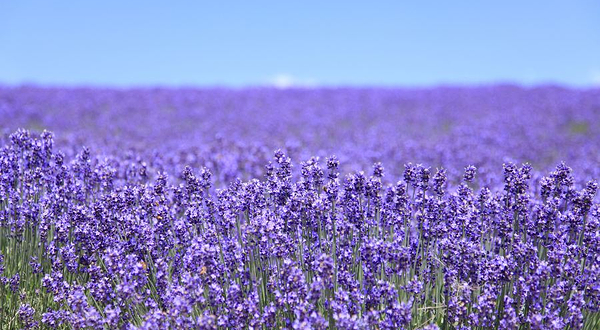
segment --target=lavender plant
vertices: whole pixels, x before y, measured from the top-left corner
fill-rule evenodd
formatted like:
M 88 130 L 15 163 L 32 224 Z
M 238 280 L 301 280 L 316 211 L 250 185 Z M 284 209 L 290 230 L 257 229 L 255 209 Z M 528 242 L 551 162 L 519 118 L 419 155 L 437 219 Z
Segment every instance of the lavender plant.
M 571 113 L 587 124 L 585 129 L 559 124 L 574 122 L 550 107 L 550 123 L 559 133 L 533 151 L 530 142 L 542 135 L 542 131 L 519 132 L 515 140 L 503 139 L 505 132 L 482 138 L 467 158 L 447 152 L 472 145 L 468 123 L 441 135 L 457 138 L 441 146 L 435 159 L 426 157 L 443 138 L 427 140 L 416 150 L 409 144 L 399 149 L 418 160 L 431 160 L 431 165 L 402 162 L 388 151 L 405 134 L 418 140 L 419 132 L 393 133 L 383 121 L 392 101 L 407 96 L 400 91 L 321 91 L 288 91 L 285 97 L 270 91 L 235 92 L 42 90 L 1 90 L 0 110 L 16 124 L 27 126 L 36 118 L 65 137 L 19 129 L 3 137 L 0 156 L 0 328 L 256 329 L 599 329 L 600 325 L 600 206 L 597 195 L 598 164 L 592 151 L 597 150 L 598 133 L 592 121 L 594 104 L 600 105 L 598 93 L 546 89 L 530 92 L 534 95 L 562 95 L 559 104 L 589 105 Z M 290 136 L 263 144 L 254 131 L 244 131 L 245 124 L 231 125 L 232 139 L 255 138 L 257 143 L 241 144 L 222 137 L 212 140 L 200 133 L 194 143 L 144 126 L 164 139 L 164 145 L 139 137 L 146 145 L 141 150 L 131 144 L 137 128 L 114 139 L 130 145 L 124 148 L 110 147 L 112 139 L 104 130 L 106 117 L 122 130 L 137 116 L 122 109 L 150 106 L 153 94 L 159 105 L 180 103 L 186 106 L 149 111 L 151 117 L 164 116 L 179 124 L 199 113 L 182 109 L 211 101 L 225 109 L 204 123 L 210 133 L 239 105 L 223 103 L 232 93 L 249 103 L 275 96 L 275 104 L 284 104 L 283 124 L 268 116 L 258 127 L 273 127 L 273 132 L 293 129 L 295 121 L 331 130 L 326 121 L 349 115 L 351 128 L 366 121 L 349 103 L 374 104 L 373 122 L 384 133 L 352 132 L 356 138 L 378 133 L 391 138 L 388 144 L 378 144 L 379 135 L 369 138 L 370 148 L 358 149 L 341 146 L 339 157 L 311 157 L 302 148 L 330 148 L 319 137 L 299 132 L 299 147 L 289 144 Z M 429 120 L 451 120 L 452 112 L 418 103 L 430 98 L 434 104 L 472 104 L 449 92 L 438 102 L 433 91 L 412 91 L 426 95 L 414 102 L 427 113 L 439 113 L 434 119 L 408 111 L 403 123 L 416 121 L 428 135 L 433 133 Z M 304 113 L 291 120 L 284 116 L 306 102 L 327 100 L 338 113 L 320 118 Z M 497 113 L 480 111 L 481 119 L 467 118 L 466 122 L 486 123 L 485 130 L 497 125 L 514 134 L 526 124 L 524 120 L 492 122 Z M 46 114 L 56 112 L 79 113 L 97 128 L 79 132 L 65 117 L 50 119 Z M 550 156 L 558 141 L 573 149 L 568 159 L 578 171 Z M 531 164 L 505 159 L 501 165 L 496 157 L 505 153 L 522 160 L 529 151 L 541 157 Z M 78 110 L 68 102 L 73 94 L 89 95 L 91 104 Z M 477 105 L 488 104 L 486 88 L 463 92 L 480 96 Z M 508 100 L 530 99 L 517 90 L 505 89 Z M 287 144 L 286 150 L 272 151 L 270 143 Z M 61 104 L 63 110 L 39 110 L 50 104 Z M 364 173 L 371 158 L 381 159 Z M 105 112 L 97 110 L 102 102 L 109 105 Z M 342 127 L 336 136 L 349 138 Z M 353 156 L 371 151 L 375 156 Z M 479 112 L 467 107 L 473 117 Z M 126 119 L 112 117 L 121 112 Z
M 22 130 L 12 134 L 1 154 L 1 184 L 2 327 L 116 328 L 126 326 L 140 328 L 284 328 L 491 329 L 594 329 L 599 326 L 600 260 L 598 252 L 600 205 L 593 203 L 598 184 L 592 180 L 582 190 L 575 189 L 571 169 L 562 164 L 541 180 L 540 195 L 532 195 L 530 165 L 504 164 L 504 189 L 494 192 L 485 187 L 475 191 L 471 186 L 476 168 L 469 166 L 455 192 L 446 191 L 444 170 L 437 170 L 432 181 L 430 168 L 407 163 L 402 180 L 393 185 L 383 185 L 384 168 L 376 163 L 371 176 L 358 171 L 339 180 L 339 162 L 332 156 L 324 169 L 316 157 L 302 163 L 299 178 L 293 178 L 291 159 L 279 150 L 267 166 L 264 180 L 234 181 L 225 188 L 213 190 L 210 170 L 186 167 L 177 182 L 160 173 L 152 181 L 144 171 L 118 178 L 118 170 L 95 158 L 85 147 L 69 164 L 53 147 L 53 136 L 45 131 L 38 138 Z

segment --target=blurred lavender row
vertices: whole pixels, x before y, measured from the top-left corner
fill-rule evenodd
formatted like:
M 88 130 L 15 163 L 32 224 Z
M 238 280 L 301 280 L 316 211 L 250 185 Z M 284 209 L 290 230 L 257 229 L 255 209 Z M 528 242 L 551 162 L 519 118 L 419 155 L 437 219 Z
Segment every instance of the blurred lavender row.
M 479 179 L 483 184 L 494 186 L 502 183 L 495 175 L 506 161 L 518 163 L 529 162 L 537 172 L 547 172 L 564 160 L 583 179 L 599 178 L 600 169 L 600 90 L 572 90 L 555 87 L 523 88 L 512 86 L 474 88 L 396 89 L 303 89 L 294 90 L 256 89 L 231 90 L 223 89 L 140 89 L 122 90 L 100 89 L 68 89 L 24 87 L 0 89 L 0 125 L 6 135 L 21 127 L 39 132 L 44 128 L 55 133 L 58 143 L 70 159 L 85 144 L 97 154 L 129 159 L 138 158 L 162 171 L 179 174 L 185 164 L 196 168 L 205 166 L 212 170 L 219 182 L 229 182 L 237 177 L 246 179 L 264 177 L 263 166 L 276 149 L 283 149 L 294 161 L 304 161 L 313 156 L 325 157 L 334 154 L 340 159 L 344 172 L 364 170 L 376 162 L 383 162 L 393 180 L 401 175 L 403 164 L 410 162 L 448 169 L 448 176 L 456 183 L 464 166 L 471 164 L 479 167 Z

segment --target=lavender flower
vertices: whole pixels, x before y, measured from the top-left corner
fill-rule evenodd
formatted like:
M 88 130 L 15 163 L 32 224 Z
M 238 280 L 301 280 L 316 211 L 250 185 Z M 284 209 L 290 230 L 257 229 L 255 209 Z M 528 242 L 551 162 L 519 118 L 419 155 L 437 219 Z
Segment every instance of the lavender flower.
M 598 164 L 599 95 L 594 91 L 500 87 L 460 89 L 461 97 L 447 90 L 241 90 L 135 90 L 123 91 L 0 87 L 0 121 L 7 130 L 0 138 L 0 296 L 0 328 L 36 327 L 154 329 L 172 328 L 453 329 L 596 329 L 600 316 L 599 256 L 600 207 L 597 194 Z M 67 118 L 78 118 L 84 109 L 90 128 L 81 129 Z M 572 121 L 588 122 L 588 132 L 572 132 Z M 26 126 L 53 129 L 40 134 L 17 128 Z M 320 158 L 334 151 L 339 157 Z M 455 109 L 464 109 L 457 121 Z

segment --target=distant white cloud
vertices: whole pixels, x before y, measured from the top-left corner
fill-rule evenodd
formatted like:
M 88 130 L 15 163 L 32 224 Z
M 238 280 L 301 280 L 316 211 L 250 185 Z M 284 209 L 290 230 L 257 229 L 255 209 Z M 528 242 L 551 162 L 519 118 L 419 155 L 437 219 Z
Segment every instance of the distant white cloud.
M 598 69 L 594 69 L 596 70 L 592 70 L 590 77 L 592 85 L 595 86 L 600 86 L 600 70 Z
M 313 79 L 301 79 L 293 76 L 289 74 L 278 74 L 268 79 L 268 84 L 277 88 L 284 89 L 294 87 L 312 87 L 316 86 L 316 81 Z

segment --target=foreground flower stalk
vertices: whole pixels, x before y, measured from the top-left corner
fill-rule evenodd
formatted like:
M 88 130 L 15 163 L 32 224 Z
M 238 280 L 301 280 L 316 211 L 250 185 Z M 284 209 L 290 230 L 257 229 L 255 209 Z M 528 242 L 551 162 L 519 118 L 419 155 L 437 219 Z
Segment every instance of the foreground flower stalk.
M 38 136 L 21 129 L 13 134 L 0 153 L 0 328 L 137 328 L 270 329 L 274 328 L 321 329 L 594 329 L 600 328 L 600 206 L 595 200 L 598 186 L 594 180 L 577 188 L 571 168 L 562 163 L 546 176 L 533 180 L 531 166 L 505 163 L 501 173 L 504 184 L 497 189 L 478 184 L 476 166 L 467 166 L 460 181 L 448 183 L 445 170 L 407 163 L 399 182 L 386 177 L 383 165 L 376 163 L 369 174 L 361 172 L 340 175 L 340 162 L 333 156 L 322 162 L 315 157 L 294 168 L 291 159 L 279 149 L 265 168 L 265 177 L 244 181 L 236 179 L 217 189 L 209 169 L 185 167 L 176 177 L 143 165 L 133 172 L 126 164 L 96 155 L 86 147 L 70 160 L 53 147 L 53 135 L 46 131 Z

